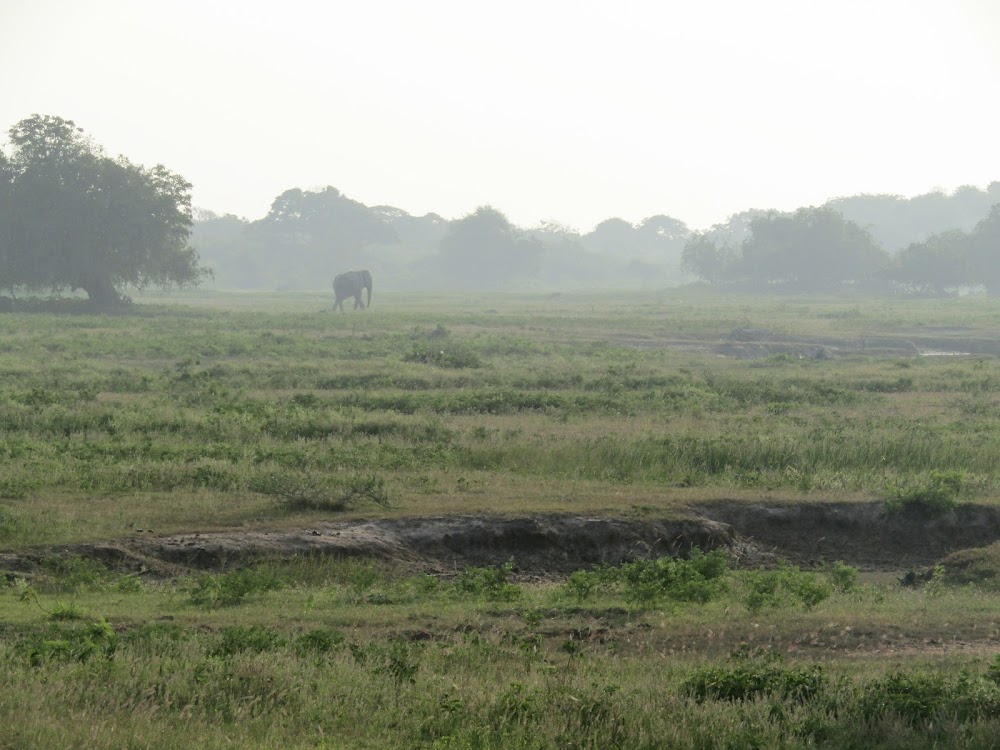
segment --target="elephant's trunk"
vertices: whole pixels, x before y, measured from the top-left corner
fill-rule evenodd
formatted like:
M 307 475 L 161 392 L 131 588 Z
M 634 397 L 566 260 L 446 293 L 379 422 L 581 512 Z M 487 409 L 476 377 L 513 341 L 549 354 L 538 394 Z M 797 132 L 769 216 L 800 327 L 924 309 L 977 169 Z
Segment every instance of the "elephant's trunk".
M 366 280 L 365 278 L 367 293 L 367 307 L 371 307 L 371 301 L 373 286 L 371 276 L 366 271 Z

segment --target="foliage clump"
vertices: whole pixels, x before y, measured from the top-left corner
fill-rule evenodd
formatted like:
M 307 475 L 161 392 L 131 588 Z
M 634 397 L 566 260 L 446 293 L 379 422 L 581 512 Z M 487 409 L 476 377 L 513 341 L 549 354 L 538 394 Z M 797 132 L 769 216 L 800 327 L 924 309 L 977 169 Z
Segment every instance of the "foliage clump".
M 767 695 L 787 700 L 803 701 L 816 697 L 828 682 L 820 665 L 805 667 L 790 667 L 785 664 L 783 657 L 770 651 L 745 647 L 730 656 L 731 666 L 708 666 L 697 669 L 683 682 L 682 691 L 700 703 L 707 700 L 748 701 Z
M 203 573 L 195 576 L 188 586 L 189 599 L 192 604 L 205 607 L 235 606 L 243 603 L 248 597 L 283 588 L 283 582 L 273 570 L 262 568 L 248 568 L 222 573 Z
M 755 612 L 765 608 L 775 608 L 791 604 L 800 604 L 807 609 L 811 609 L 829 597 L 833 591 L 831 583 L 818 575 L 783 562 L 776 570 L 748 571 L 743 574 L 744 592 L 744 603 L 750 611 Z
M 374 474 L 358 475 L 345 479 L 333 478 L 313 472 L 270 471 L 257 474 L 249 482 L 249 489 L 260 494 L 276 497 L 287 510 L 313 510 L 339 512 L 347 510 L 362 502 L 369 502 L 385 508 L 391 503 L 384 478 Z
M 892 513 L 907 511 L 928 518 L 936 518 L 954 510 L 958 504 L 958 497 L 964 489 L 965 480 L 962 472 L 951 470 L 933 470 L 925 482 L 890 485 L 889 490 L 889 497 L 886 502 L 886 509 Z
M 455 587 L 464 594 L 481 597 L 489 601 L 498 602 L 511 602 L 520 599 L 524 593 L 521 588 L 509 580 L 514 568 L 513 563 L 509 562 L 501 566 L 493 567 L 480 567 L 470 566 L 463 569 Z

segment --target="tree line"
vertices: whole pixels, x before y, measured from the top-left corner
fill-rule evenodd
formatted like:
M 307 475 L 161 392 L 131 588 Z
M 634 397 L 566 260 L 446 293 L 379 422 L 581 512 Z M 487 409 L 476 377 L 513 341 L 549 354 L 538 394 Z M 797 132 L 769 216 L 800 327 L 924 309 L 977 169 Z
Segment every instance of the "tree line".
M 220 289 L 324 289 L 335 273 L 365 267 L 377 274 L 382 288 L 424 290 L 538 290 L 592 288 L 664 287 L 697 280 L 723 289 L 829 291 L 852 289 L 943 295 L 965 286 L 984 285 L 990 293 L 1000 293 L 1000 182 L 982 190 L 966 185 L 950 195 L 937 191 L 909 199 L 896 196 L 852 196 L 790 213 L 749 209 L 705 231 L 693 231 L 678 219 L 661 213 L 634 223 L 612 216 L 586 234 L 552 221 L 530 228 L 517 227 L 498 209 L 487 205 L 450 222 L 436 213 L 417 217 L 392 206 L 366 206 L 330 186 L 315 190 L 289 189 L 276 197 L 265 217 L 253 220 L 191 208 L 191 184 L 161 165 L 148 168 L 106 153 L 72 122 L 58 117 L 35 115 L 10 128 L 8 149 L 0 149 L 0 289 L 11 292 L 83 290 L 97 307 L 118 305 L 130 289 L 199 283 L 211 277 Z
M 759 291 L 835 292 L 850 289 L 931 296 L 942 296 L 981 286 L 991 295 L 1000 294 L 1000 201 L 987 208 L 986 213 L 969 231 L 953 227 L 913 242 L 892 255 L 875 240 L 874 231 L 852 221 L 831 205 L 785 213 L 772 211 L 746 212 L 708 230 L 691 234 L 681 255 L 684 268 L 714 286 Z

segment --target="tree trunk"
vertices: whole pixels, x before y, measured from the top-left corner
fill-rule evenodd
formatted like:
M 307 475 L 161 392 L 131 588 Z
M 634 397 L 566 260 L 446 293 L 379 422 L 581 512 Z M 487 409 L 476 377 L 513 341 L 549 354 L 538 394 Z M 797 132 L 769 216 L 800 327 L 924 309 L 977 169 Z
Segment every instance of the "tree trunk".
M 91 306 L 97 310 L 109 310 L 117 307 L 123 304 L 124 300 L 112 283 L 106 278 L 100 279 L 91 279 L 79 286 L 87 293 Z

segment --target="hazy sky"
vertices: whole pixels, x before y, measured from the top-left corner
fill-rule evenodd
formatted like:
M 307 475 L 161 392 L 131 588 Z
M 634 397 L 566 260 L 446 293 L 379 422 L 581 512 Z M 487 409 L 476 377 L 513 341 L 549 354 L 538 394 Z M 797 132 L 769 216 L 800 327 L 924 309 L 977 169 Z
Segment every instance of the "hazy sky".
M 362 0 L 348 2 L 165 0 L 0 0 L 0 132 L 35 112 L 71 118 L 108 151 L 145 164 L 163 163 L 193 183 L 195 206 L 259 219 L 282 190 L 332 185 L 368 205 L 391 204 L 417 215 L 433 211 L 454 219 L 488 202 L 522 226 L 552 219 L 584 231 L 612 215 L 633 221 L 664 212 L 700 229 L 748 207 L 789 209 L 859 192 L 912 194 L 1000 180 L 1000 2 L 993 0 L 662 0 L 649 2 Z

